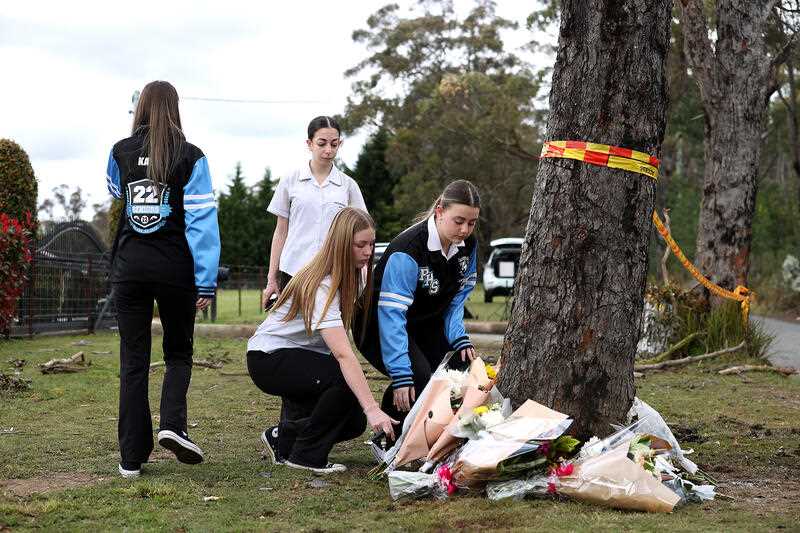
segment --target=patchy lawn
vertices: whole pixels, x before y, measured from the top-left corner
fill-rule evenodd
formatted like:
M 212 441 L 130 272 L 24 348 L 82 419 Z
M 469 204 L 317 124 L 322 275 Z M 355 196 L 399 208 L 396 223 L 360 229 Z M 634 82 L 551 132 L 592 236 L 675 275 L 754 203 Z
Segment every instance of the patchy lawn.
M 732 356 L 669 373 L 648 375 L 637 382 L 640 397 L 658 409 L 674 429 L 684 447 L 696 450 L 692 458 L 720 482 L 719 491 L 731 498 L 683 508 L 668 516 L 614 511 L 570 502 L 536 501 L 493 503 L 481 497 L 458 497 L 448 501 L 391 502 L 385 481 L 370 481 L 371 455 L 359 439 L 335 448 L 332 459 L 350 466 L 348 473 L 322 479 L 273 465 L 263 458 L 258 434 L 278 417 L 279 402 L 257 390 L 248 377 L 244 373 L 245 340 L 196 339 L 196 358 L 227 361 L 222 370 L 195 368 L 189 395 L 190 434 L 206 452 L 206 463 L 194 467 L 177 463 L 171 454 L 157 447 L 140 480 L 125 481 L 116 474 L 117 457 L 116 430 L 118 382 L 118 339 L 112 332 L 82 337 L 55 337 L 0 343 L 0 371 L 11 372 L 12 359 L 25 359 L 24 375 L 32 380 L 32 390 L 12 396 L 0 396 L 0 531 L 38 528 L 52 530 L 285 530 L 434 530 L 469 529 L 603 531 L 717 531 L 798 530 L 800 509 L 800 380 L 765 374 L 718 376 L 715 370 L 742 359 Z M 85 373 L 41 375 L 36 365 L 54 357 L 66 357 L 82 349 L 93 362 Z M 156 415 L 163 367 L 151 373 L 151 406 Z M 370 371 L 370 382 L 377 395 L 387 385 L 386 379 Z M 161 358 L 160 348 L 155 348 L 154 361 Z M 73 345 L 81 339 L 91 344 Z

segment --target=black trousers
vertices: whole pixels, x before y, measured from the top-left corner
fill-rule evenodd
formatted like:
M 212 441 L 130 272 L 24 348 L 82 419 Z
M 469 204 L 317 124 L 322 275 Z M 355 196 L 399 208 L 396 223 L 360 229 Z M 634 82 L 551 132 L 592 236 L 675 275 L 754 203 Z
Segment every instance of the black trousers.
M 328 463 L 328 456 L 334 444 L 361 436 L 366 427 L 366 418 L 355 396 L 345 381 L 338 362 L 333 356 L 302 349 L 282 349 L 268 354 L 258 351 L 251 351 L 247 353 L 248 371 L 253 381 L 264 393 L 282 397 L 283 403 L 278 433 L 278 454 L 291 461 L 320 468 Z
M 186 396 L 191 377 L 193 348 L 193 333 L 196 309 L 196 290 L 157 284 L 121 282 L 113 284 L 120 338 L 120 388 L 118 434 L 122 462 L 146 462 L 153 449 L 153 429 L 148 395 L 149 368 L 151 356 L 151 324 L 153 316 L 153 301 L 157 302 L 163 330 L 163 348 L 165 367 L 160 406 L 160 428 L 178 432 L 187 430 L 187 409 Z

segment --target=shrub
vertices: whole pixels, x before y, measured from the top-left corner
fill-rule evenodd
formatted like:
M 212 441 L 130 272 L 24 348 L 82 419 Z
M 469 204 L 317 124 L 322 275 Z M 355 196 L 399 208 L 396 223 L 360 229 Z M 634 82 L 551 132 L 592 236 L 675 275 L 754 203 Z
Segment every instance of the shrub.
M 31 233 L 33 229 L 33 222 L 30 212 L 27 212 L 23 222 L 4 213 L 0 213 L 0 332 L 7 332 L 16 312 L 16 303 L 24 288 L 27 277 L 26 273 L 28 264 L 32 261 L 31 246 Z
M 6 213 L 9 217 L 19 220 L 26 220 L 31 216 L 33 225 L 35 225 L 37 198 L 37 184 L 29 158 L 25 151 L 14 141 L 7 139 L 0 139 L 0 213 Z

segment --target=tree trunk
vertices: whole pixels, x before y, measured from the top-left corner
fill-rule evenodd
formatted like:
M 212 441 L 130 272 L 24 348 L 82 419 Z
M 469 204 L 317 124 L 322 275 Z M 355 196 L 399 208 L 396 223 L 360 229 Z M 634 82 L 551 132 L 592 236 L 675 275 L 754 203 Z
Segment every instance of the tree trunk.
M 647 267 L 647 254 L 655 190 L 654 180 L 643 175 L 566 159 L 546 159 L 539 166 L 515 292 L 516 296 L 503 350 L 503 368 L 498 386 L 517 405 L 530 398 L 574 417 L 573 432 L 580 437 L 609 434 L 612 422 L 622 421 L 634 398 L 633 363 L 640 328 Z M 669 47 L 671 0 L 565 0 L 562 5 L 558 52 L 553 75 L 547 138 L 553 140 L 584 140 L 630 148 L 658 156 L 665 131 L 667 101 L 665 64 Z
M 772 75 L 774 67 L 768 55 L 764 35 L 768 17 L 776 0 L 716 0 L 716 43 L 711 45 L 703 0 L 680 0 L 680 16 L 684 34 L 686 55 L 699 85 L 705 114 L 704 150 L 705 154 L 704 184 L 697 238 L 696 263 L 701 271 L 714 282 L 730 290 L 747 283 L 757 187 L 757 175 Z

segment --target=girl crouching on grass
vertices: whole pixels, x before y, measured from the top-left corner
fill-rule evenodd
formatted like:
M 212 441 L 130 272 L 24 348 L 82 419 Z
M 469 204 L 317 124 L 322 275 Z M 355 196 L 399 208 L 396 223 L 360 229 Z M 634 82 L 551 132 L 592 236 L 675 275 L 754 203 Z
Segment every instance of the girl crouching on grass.
M 255 384 L 267 394 L 281 397 L 285 405 L 278 424 L 266 429 L 261 436 L 275 463 L 323 474 L 346 471 L 345 465 L 328 463 L 328 456 L 334 444 L 358 437 L 363 433 L 366 421 L 374 431 L 394 435 L 392 424 L 397 423 L 382 411 L 373 397 L 362 369 L 351 347 L 347 334 L 357 309 L 366 309 L 371 301 L 372 285 L 372 254 L 375 240 L 374 223 L 365 211 L 349 207 L 341 210 L 335 217 L 321 249 L 310 262 L 298 271 L 281 293 L 271 312 L 249 341 L 247 357 L 249 373 Z M 367 273 L 365 285 L 361 291 L 363 271 Z

